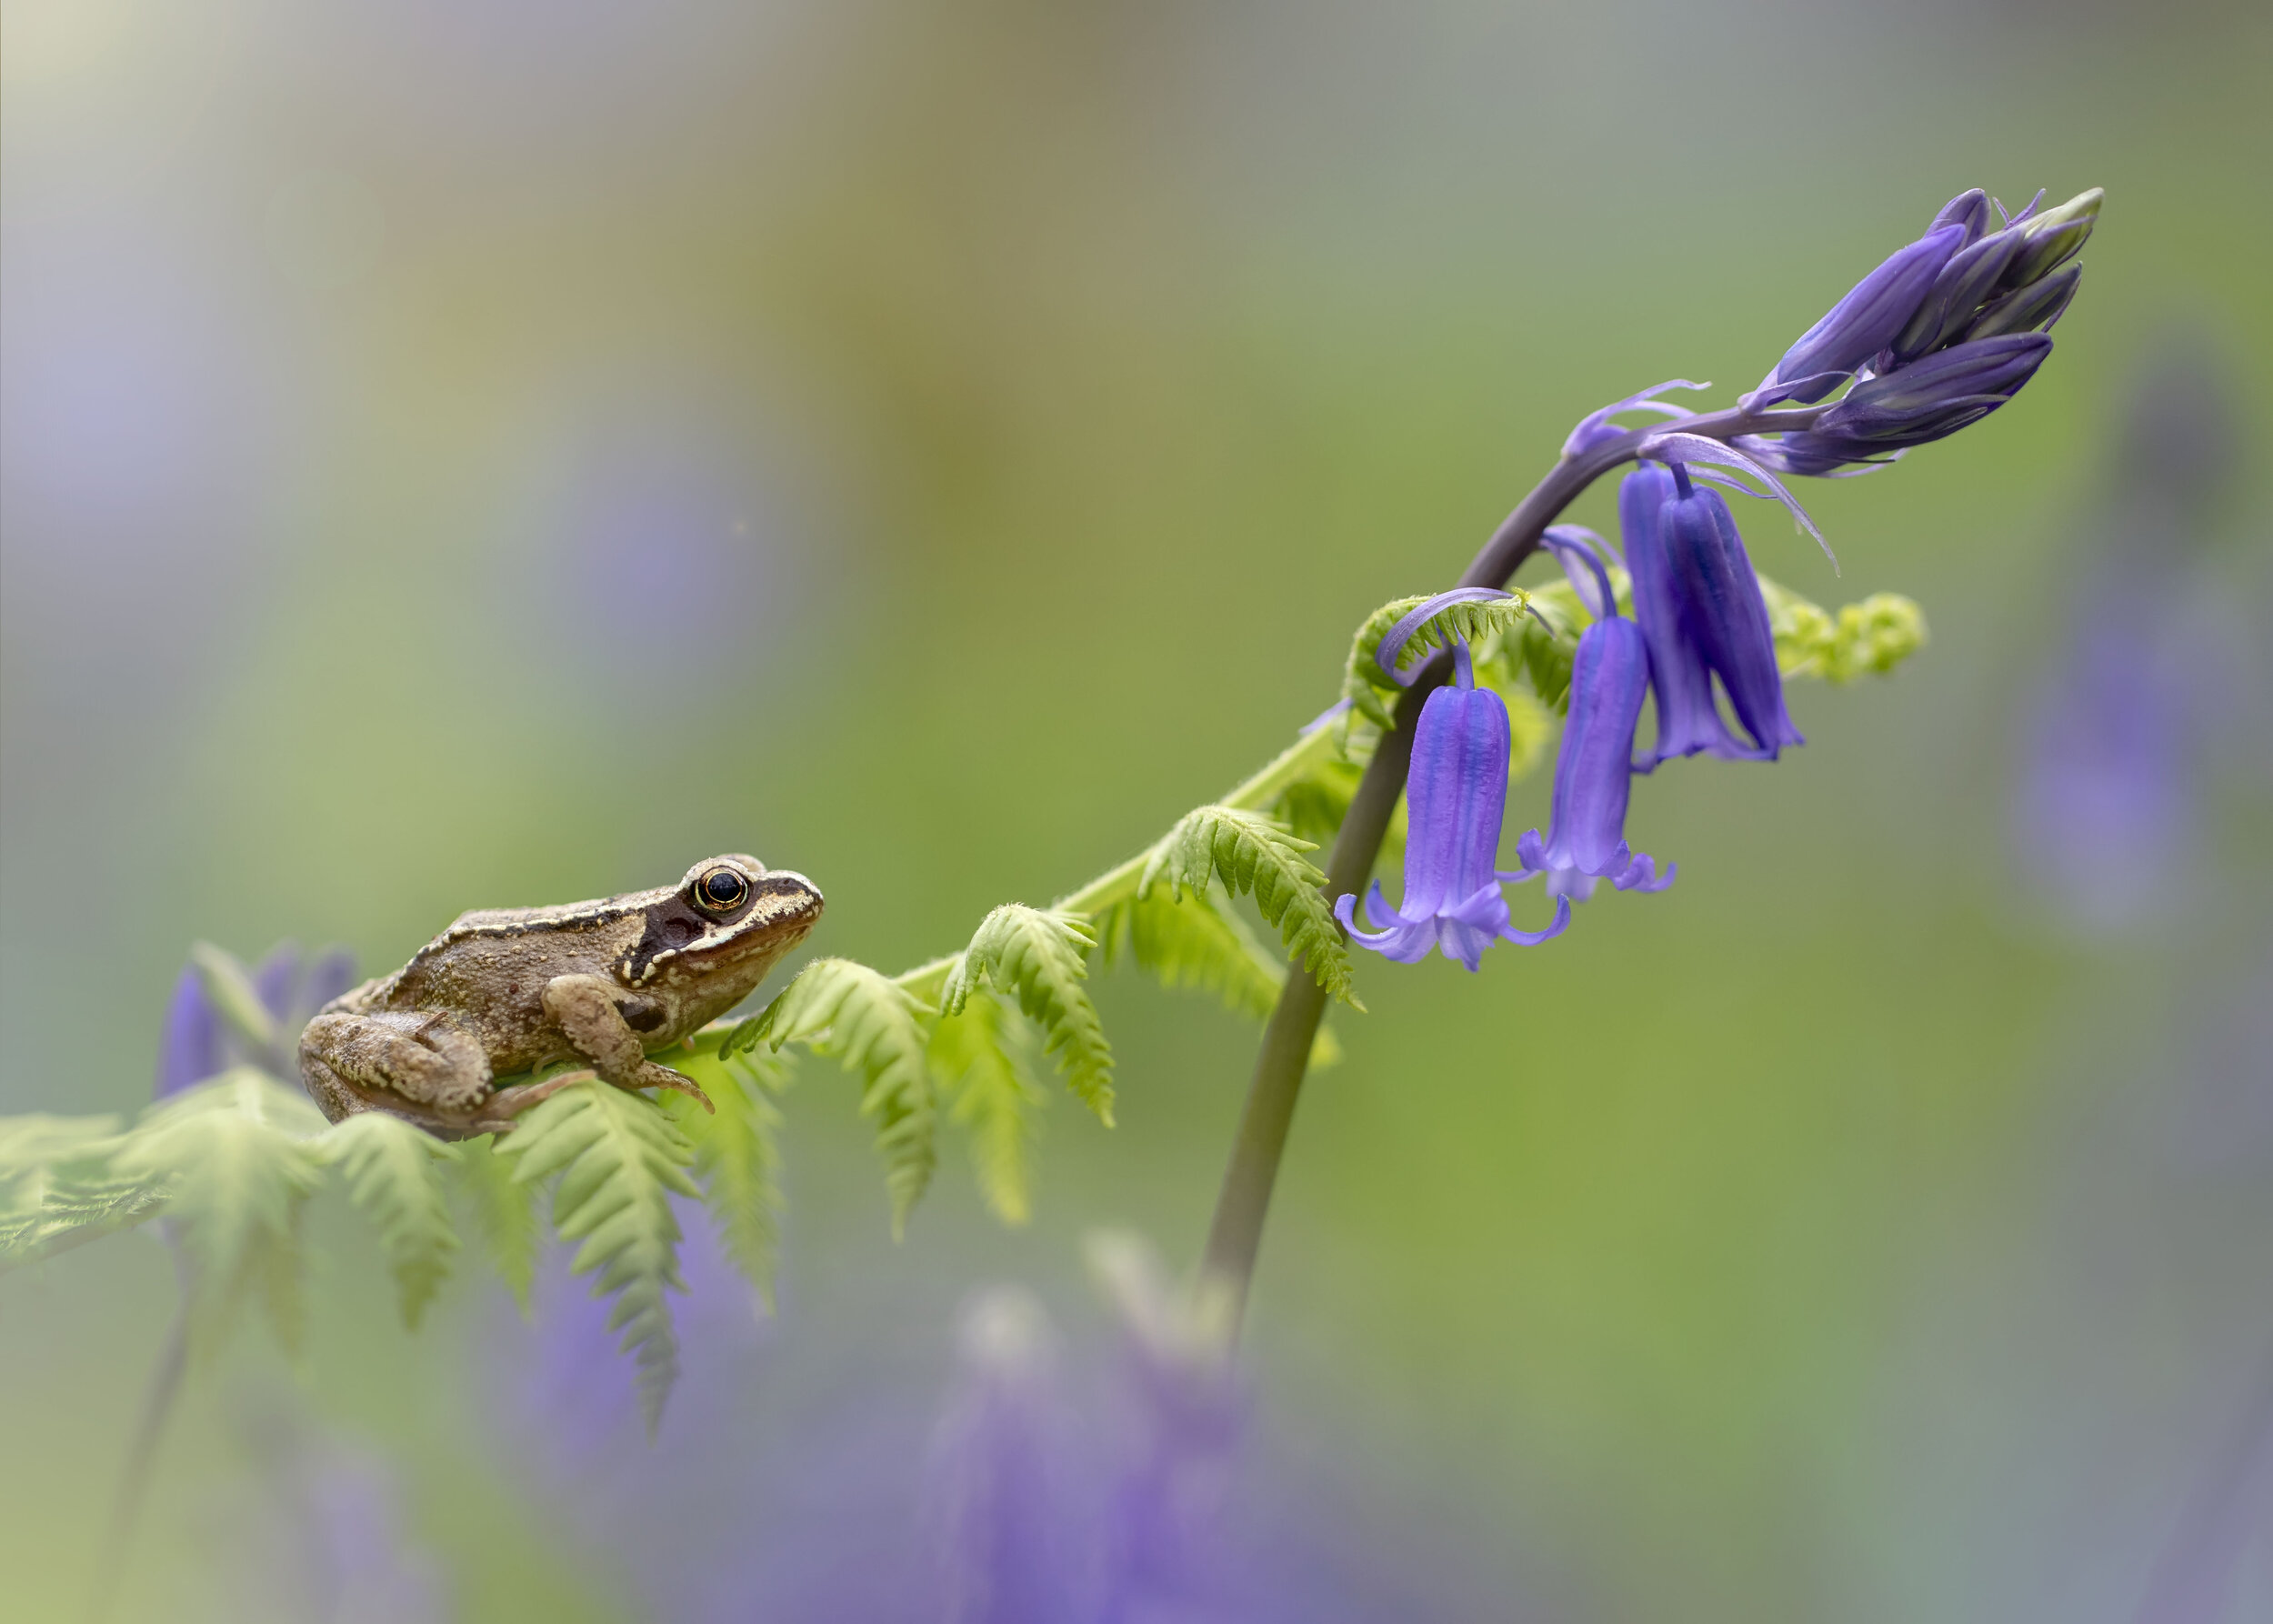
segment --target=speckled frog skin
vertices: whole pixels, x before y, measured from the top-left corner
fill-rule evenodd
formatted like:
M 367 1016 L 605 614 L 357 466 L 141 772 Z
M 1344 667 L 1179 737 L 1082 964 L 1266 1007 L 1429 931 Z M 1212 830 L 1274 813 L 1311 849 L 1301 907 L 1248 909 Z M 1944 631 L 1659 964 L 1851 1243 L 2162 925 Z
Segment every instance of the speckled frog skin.
M 809 932 L 823 912 L 823 896 L 805 877 L 736 853 L 698 862 L 675 887 L 556 907 L 466 912 L 395 974 L 369 981 L 331 1002 L 306 1025 L 298 1056 L 305 1088 L 334 1122 L 360 1110 L 381 1109 L 450 1138 L 508 1128 L 513 1117 L 567 1078 L 498 1089 L 494 1079 L 566 1061 L 579 1062 L 618 1088 L 671 1088 L 704 1098 L 693 1081 L 649 1058 L 733 1007 Z

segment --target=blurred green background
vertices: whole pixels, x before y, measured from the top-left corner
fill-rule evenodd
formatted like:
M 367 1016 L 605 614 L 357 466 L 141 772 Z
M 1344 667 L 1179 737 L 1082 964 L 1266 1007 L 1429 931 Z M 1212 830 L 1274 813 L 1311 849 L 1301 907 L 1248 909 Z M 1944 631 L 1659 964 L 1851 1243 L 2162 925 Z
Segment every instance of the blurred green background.
M 160 1011 L 189 942 L 342 941 L 383 971 L 466 907 L 562 900 L 662 883 L 718 849 L 807 871 L 830 897 L 816 948 L 896 968 L 957 945 L 986 907 L 1063 892 L 1263 761 L 1331 697 L 1349 629 L 1378 601 L 1448 583 L 1587 409 L 1673 374 L 1746 388 L 1843 289 L 1960 189 L 2108 193 L 2055 358 L 2009 411 L 1878 477 L 1805 489 L 1845 574 L 1771 515 L 1744 514 L 1761 567 L 1827 603 L 1899 589 L 1925 603 L 1936 641 L 1894 681 L 1793 694 L 1810 746 L 1767 772 L 1697 763 L 1638 784 L 1630 833 L 1683 874 L 1661 897 L 1604 897 L 1553 947 L 1407 970 L 1367 960 L 1342 1064 L 1307 1090 L 1267 1237 L 1250 1340 L 1263 1430 L 1247 1491 L 1284 1507 L 1362 1616 L 1458 1619 L 2127 1619 L 2273 1354 L 2268 783 L 2221 742 L 2188 884 L 2135 928 L 2086 933 L 2017 876 L 2009 814 L 2022 690 L 2056 636 L 2132 377 L 2178 334 L 2207 352 L 2244 417 L 2214 557 L 2234 601 L 2266 606 L 2265 408 L 2268 20 L 2225 4 L 1321 5 L 211 4 L 10 0 L 0 38 L 5 526 L 0 609 L 0 1110 L 129 1110 L 145 1098 Z M 1081 1233 L 1130 1224 L 1180 1264 L 1196 1256 L 1253 1048 L 1239 1022 L 1118 974 L 1099 993 L 1124 1063 L 1117 1131 L 1057 1102 L 1027 1230 L 994 1227 L 954 1158 L 897 1248 L 849 1082 L 813 1065 L 788 1102 L 791 1211 L 783 1306 L 751 1403 L 780 1494 L 747 1510 L 752 1540 L 820 1526 L 878 1559 L 909 1537 L 816 1473 L 816 1418 L 925 1412 L 946 1378 L 955 1308 L 978 1284 L 1024 1280 L 1082 1336 Z M 500 1477 L 477 1424 L 496 1288 L 469 1268 L 424 1334 L 403 1334 L 361 1230 L 326 1205 L 308 1352 L 295 1372 L 252 1335 L 194 1382 L 165 1448 L 122 1594 L 130 1617 L 205 1617 L 238 1525 L 265 1514 L 253 1413 L 276 1409 L 383 1457 L 466 1619 L 634 1617 L 626 1589 Z M 0 1283 L 0 1566 L 21 1617 L 78 1607 L 173 1287 L 165 1248 L 138 1235 Z M 2273 1538 L 2234 1567 L 2226 1617 L 2273 1614 Z

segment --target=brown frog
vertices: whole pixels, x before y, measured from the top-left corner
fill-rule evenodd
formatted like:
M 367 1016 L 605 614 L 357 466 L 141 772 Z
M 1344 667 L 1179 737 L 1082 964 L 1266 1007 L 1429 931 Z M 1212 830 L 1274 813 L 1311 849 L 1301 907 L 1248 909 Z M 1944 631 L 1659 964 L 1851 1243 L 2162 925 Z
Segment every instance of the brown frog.
M 824 897 L 806 877 L 735 853 L 697 863 L 676 886 L 564 906 L 466 912 L 393 975 L 369 981 L 329 1003 L 307 1023 L 298 1050 L 305 1088 L 333 1122 L 362 1110 L 385 1110 L 450 1138 L 509 1128 L 513 1115 L 584 1072 L 499 1089 L 493 1079 L 566 1061 L 582 1063 L 609 1083 L 628 1089 L 675 1088 L 709 1104 L 695 1082 L 646 1057 L 672 1046 L 734 1007 L 808 933 L 823 911 Z

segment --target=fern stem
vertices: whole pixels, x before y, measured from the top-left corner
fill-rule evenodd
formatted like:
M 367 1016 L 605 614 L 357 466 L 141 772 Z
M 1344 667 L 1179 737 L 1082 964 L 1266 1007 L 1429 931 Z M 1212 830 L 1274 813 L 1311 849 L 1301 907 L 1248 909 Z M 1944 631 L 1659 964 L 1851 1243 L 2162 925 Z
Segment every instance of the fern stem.
M 1227 793 L 1217 804 L 1241 810 L 1259 810 L 1272 805 L 1288 786 L 1303 778 L 1336 747 L 1331 728 L 1317 727 L 1301 735 L 1267 765 Z M 1052 911 L 1091 917 L 1134 896 L 1153 847 L 1149 847 L 1052 904 Z M 961 954 L 942 957 L 902 973 L 894 979 L 918 1000 L 932 1006 L 938 1002 L 948 977 Z
M 1252 1280 L 1265 1220 L 1327 995 L 1307 974 L 1290 974 L 1266 1028 L 1217 1199 L 1202 1263 L 1202 1274 L 1232 1292 L 1235 1329 Z M 1725 441 L 1737 435 L 1807 428 L 1825 407 L 1808 409 L 1705 414 L 1631 431 L 1577 457 L 1566 457 L 1519 503 L 1476 556 L 1457 586 L 1503 587 L 1537 547 L 1546 528 L 1599 476 L 1636 458 L 1640 443 L 1653 435 L 1677 431 Z M 1327 896 L 1337 897 L 1364 890 L 1407 777 L 1415 726 L 1427 696 L 1448 678 L 1452 664 L 1449 651 L 1439 650 L 1419 668 L 1397 707 L 1394 727 L 1383 737 L 1362 777 L 1327 862 Z
M 180 1391 L 187 1363 L 192 1287 L 177 1245 L 174 1248 L 179 1290 L 176 1308 L 153 1371 L 122 1471 L 86 1610 L 87 1624 L 105 1624 L 115 1606 L 154 1469 L 157 1447 Z

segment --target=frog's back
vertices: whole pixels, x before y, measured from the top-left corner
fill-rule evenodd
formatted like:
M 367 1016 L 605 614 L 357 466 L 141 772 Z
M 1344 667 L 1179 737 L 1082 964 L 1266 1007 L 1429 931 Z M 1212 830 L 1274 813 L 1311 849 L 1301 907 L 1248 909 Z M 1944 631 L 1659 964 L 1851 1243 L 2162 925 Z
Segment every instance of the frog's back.
M 644 932 L 644 897 L 614 898 L 551 907 L 483 909 L 464 913 L 375 991 L 372 1007 L 521 1011 L 533 1019 L 546 983 L 556 976 L 579 972 L 606 977 Z

